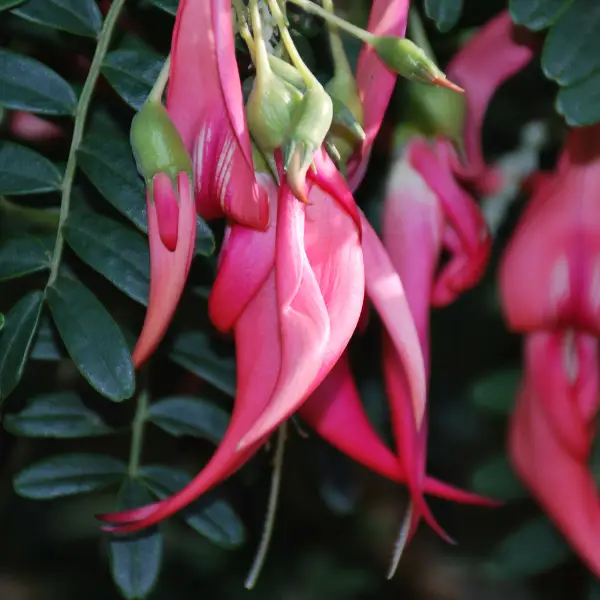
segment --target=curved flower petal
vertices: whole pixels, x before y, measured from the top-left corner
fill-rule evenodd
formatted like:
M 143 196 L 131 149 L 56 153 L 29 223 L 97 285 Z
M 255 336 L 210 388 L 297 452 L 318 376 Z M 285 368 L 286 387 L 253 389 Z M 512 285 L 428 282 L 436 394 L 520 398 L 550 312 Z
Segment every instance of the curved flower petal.
M 266 192 L 258 185 L 255 177 L 248 129 L 246 124 L 240 79 L 238 74 L 232 30 L 231 0 L 182 0 L 178 10 L 173 37 L 170 79 L 167 97 L 167 108 L 189 152 L 194 158 L 194 171 L 196 175 L 196 203 L 199 214 L 208 219 L 227 215 L 237 222 L 263 231 L 268 226 L 269 212 Z
M 159 217 L 157 213 L 157 207 L 148 190 L 147 205 L 148 229 L 150 251 L 150 290 L 148 306 L 142 330 L 132 355 L 134 365 L 137 368 L 146 361 L 156 348 L 163 337 L 173 316 L 184 288 L 193 256 L 196 228 L 196 217 L 190 179 L 186 173 L 179 173 L 177 180 L 177 191 L 173 190 L 170 180 L 166 182 L 171 192 L 170 203 L 179 206 L 176 245 L 173 252 L 164 245 L 160 235 Z M 159 193 L 169 193 L 165 186 L 157 186 L 162 188 Z M 156 177 L 169 179 L 167 175 L 159 173 Z
M 300 409 L 299 414 L 317 433 L 336 448 L 367 468 L 398 483 L 406 483 L 406 473 L 402 464 L 389 448 L 382 442 L 370 422 L 361 402 L 349 368 L 348 354 L 344 353 L 325 379 Z M 474 494 L 460 490 L 426 475 L 423 486 L 424 493 L 463 503 L 493 506 L 495 502 Z
M 558 387 L 545 386 L 545 391 L 540 387 L 544 382 L 544 378 L 554 372 L 542 364 L 539 370 L 536 365 L 530 371 L 529 366 L 512 420 L 509 437 L 509 450 L 515 470 L 544 509 L 594 573 L 600 576 L 600 551 L 597 541 L 600 531 L 600 505 L 596 484 L 587 464 L 591 447 L 593 430 L 588 427 L 582 428 L 576 433 L 586 446 L 587 454 L 584 458 L 575 455 L 566 448 L 556 434 L 545 407 L 548 402 L 552 403 L 561 396 L 569 395 L 567 374 L 562 371 L 562 385 Z M 528 360 L 543 362 L 545 355 L 539 353 L 538 341 L 528 341 Z M 597 378 L 592 394 L 597 410 L 599 392 Z M 541 336 L 543 344 L 546 334 L 535 334 L 529 337 Z M 572 409 L 577 410 L 576 402 Z
M 468 106 L 464 133 L 465 163 L 455 160 L 454 167 L 459 175 L 470 180 L 487 180 L 486 193 L 492 193 L 491 187 L 500 183 L 497 175 L 490 171 L 484 160 L 481 144 L 481 135 L 485 113 L 492 97 L 501 84 L 526 66 L 534 58 L 539 41 L 536 36 L 524 28 L 514 25 L 508 11 L 505 10 L 485 24 L 456 55 L 446 69 L 447 77 L 465 89 Z
M 572 131 L 556 172 L 552 180 L 543 179 L 542 184 L 531 200 L 504 254 L 500 270 L 500 285 L 503 308 L 510 328 L 520 331 L 531 331 L 565 326 L 583 329 L 600 335 L 600 295 L 598 288 L 600 277 L 600 205 L 597 192 L 600 185 L 600 146 L 598 139 L 600 128 L 596 126 Z
M 359 55 L 356 73 L 357 84 L 361 101 L 364 109 L 364 130 L 366 137 L 361 147 L 357 153 L 350 161 L 348 167 L 348 181 L 352 190 L 356 189 L 364 176 L 374 142 L 383 121 L 396 81 L 397 75 L 388 69 L 378 56 L 374 48 L 368 45 L 364 45 Z M 368 26 L 368 30 L 372 33 L 379 36 L 392 36 L 403 37 L 406 30 L 409 6 L 409 0 L 373 0 Z
M 288 186 L 283 184 L 280 193 L 277 232 L 276 268 L 277 312 L 281 343 L 277 383 L 268 406 L 239 444 L 240 449 L 250 446 L 271 432 L 294 412 L 307 395 L 321 367 L 330 332 L 329 320 L 325 303 L 304 248 L 305 205 L 295 200 Z
M 491 235 L 481 212 L 472 197 L 464 191 L 456 181 L 451 166 L 452 151 L 445 143 L 439 141 L 433 144 L 422 138 L 415 138 L 410 144 L 408 151 L 409 162 L 425 181 L 427 185 L 437 196 L 441 205 L 448 227 L 444 234 L 444 244 L 453 256 L 438 275 L 432 299 L 433 304 L 437 306 L 445 305 L 455 300 L 458 295 L 478 282 L 488 261 L 491 245 Z

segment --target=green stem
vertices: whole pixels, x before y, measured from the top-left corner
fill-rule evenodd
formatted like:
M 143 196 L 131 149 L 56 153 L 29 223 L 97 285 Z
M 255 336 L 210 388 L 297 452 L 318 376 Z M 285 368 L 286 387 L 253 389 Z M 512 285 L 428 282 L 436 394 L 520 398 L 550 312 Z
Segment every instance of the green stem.
M 74 124 L 73 135 L 62 185 L 62 190 L 59 223 L 51 264 L 50 274 L 47 285 L 52 285 L 58 274 L 64 246 L 64 238 L 62 232 L 62 228 L 67 218 L 69 213 L 73 183 L 77 167 L 77 152 L 82 141 L 86 119 L 93 94 L 100 72 L 117 20 L 126 0 L 114 0 L 111 5 L 106 15 L 104 23 L 98 37 L 98 41 L 92 62 L 77 106 Z
M 376 41 L 376 36 L 367 31 L 356 26 L 322 8 L 309 0 L 288 0 L 292 3 L 295 4 L 307 12 L 313 14 L 322 18 L 329 23 L 336 26 L 364 42 L 372 46 Z
M 316 85 L 320 85 L 310 70 L 304 62 L 296 48 L 288 29 L 285 15 L 282 12 L 277 0 L 268 0 L 268 4 L 281 35 L 284 45 L 293 64 L 300 73 L 308 89 Z
M 135 478 L 138 474 L 140 463 L 143 444 L 143 440 L 145 424 L 147 417 L 149 402 L 149 394 L 145 387 L 138 395 L 136 409 L 132 424 L 132 435 L 129 460 L 128 471 L 130 478 Z
M 287 437 L 287 422 L 284 422 L 280 427 L 277 433 L 277 438 L 273 468 L 273 472 L 266 516 L 263 533 L 253 564 L 245 582 L 245 587 L 250 590 L 255 586 L 266 557 L 273 531 L 281 483 L 284 454 L 285 444 Z
M 171 54 L 168 55 L 149 95 L 148 100 L 154 102 L 161 104 L 165 88 L 169 79 L 170 70 Z
M 433 50 L 428 38 L 426 32 L 422 19 L 417 9 L 412 7 L 409 12 L 408 27 L 410 39 L 425 52 L 426 55 L 437 64 Z
M 343 73 L 341 74 L 352 76 L 352 71 L 341 39 L 339 33 L 339 26 L 330 23 L 328 26 L 329 38 L 332 56 L 335 67 L 336 74 Z M 323 6 L 330 14 L 335 16 L 334 11 L 333 0 L 323 0 Z

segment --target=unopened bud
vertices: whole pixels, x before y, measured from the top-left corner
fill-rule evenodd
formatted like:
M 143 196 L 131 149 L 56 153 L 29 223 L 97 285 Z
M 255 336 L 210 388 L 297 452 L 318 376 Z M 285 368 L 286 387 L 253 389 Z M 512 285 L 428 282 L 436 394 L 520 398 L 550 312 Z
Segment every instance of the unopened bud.
M 157 173 L 165 173 L 174 181 L 180 172 L 192 173 L 192 162 L 179 133 L 164 106 L 157 102 L 148 101 L 133 118 L 130 131 L 130 141 L 138 170 L 147 182 L 152 180 Z
M 449 81 L 446 76 L 428 56 L 425 52 L 411 41 L 405 38 L 395 37 L 378 37 L 373 45 L 379 56 L 391 70 L 408 79 L 416 79 L 423 82 L 447 88 L 462 93 L 463 89 Z
M 257 73 L 246 107 L 248 127 L 253 138 L 263 153 L 270 154 L 282 145 L 293 119 L 295 113 L 301 105 L 302 94 L 288 83 L 283 81 L 269 69 Z
M 284 165 L 288 176 L 288 182 L 293 193 L 300 201 L 307 202 L 307 196 L 305 188 L 305 177 L 315 153 L 321 146 L 332 124 L 333 112 L 332 100 L 323 87 L 315 82 L 306 92 L 303 99 L 294 116 L 289 137 L 283 146 Z

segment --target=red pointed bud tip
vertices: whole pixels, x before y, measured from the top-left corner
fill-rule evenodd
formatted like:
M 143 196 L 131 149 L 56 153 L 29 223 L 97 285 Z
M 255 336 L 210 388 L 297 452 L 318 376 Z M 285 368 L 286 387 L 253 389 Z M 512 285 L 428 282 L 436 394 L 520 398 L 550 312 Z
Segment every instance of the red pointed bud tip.
M 465 92 L 462 88 L 448 80 L 446 76 L 427 55 L 422 49 L 406 38 L 392 37 L 378 37 L 374 44 L 374 48 L 383 62 L 394 72 L 410 80 L 415 79 L 433 85 L 440 86 L 459 93 Z
M 283 145 L 283 153 L 284 165 L 290 188 L 295 197 L 303 202 L 308 203 L 306 187 L 306 174 L 313 161 L 316 152 L 320 149 L 331 127 L 333 116 L 333 102 L 322 86 L 316 82 L 306 92 L 303 99 L 294 116 L 289 137 Z
M 150 194 L 150 200 L 155 203 L 158 229 L 161 241 L 168 250 L 174 251 L 177 245 L 179 213 L 178 194 L 176 193 L 177 179 L 180 173 L 192 174 L 192 163 L 183 142 L 166 109 L 158 102 L 148 101 L 133 119 L 130 134 L 131 145 L 140 174 L 146 179 Z

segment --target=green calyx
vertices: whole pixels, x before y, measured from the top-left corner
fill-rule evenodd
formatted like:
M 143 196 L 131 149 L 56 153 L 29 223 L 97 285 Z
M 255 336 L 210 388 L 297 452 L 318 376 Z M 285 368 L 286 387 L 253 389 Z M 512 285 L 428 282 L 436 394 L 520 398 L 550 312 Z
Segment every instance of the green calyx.
M 333 118 L 333 102 L 323 87 L 319 84 L 315 84 L 307 90 L 294 116 L 290 129 L 290 133 L 285 146 L 284 156 L 285 163 L 289 162 L 285 157 L 290 155 L 290 147 L 302 146 L 306 152 L 314 154 L 323 142 L 330 129 Z
M 425 135 L 432 136 L 440 135 L 448 138 L 462 148 L 467 106 L 465 96 L 448 89 L 414 82 L 409 87 L 409 112 L 411 119 Z
M 293 120 L 293 116 L 301 104 L 303 95 L 294 87 L 281 79 L 271 71 L 260 70 L 257 74 L 246 107 L 246 113 L 249 130 L 253 138 L 264 153 L 271 153 L 282 144 Z
M 150 100 L 146 103 L 135 116 L 132 122 L 130 132 L 130 141 L 138 170 L 146 181 L 150 181 L 158 173 L 165 172 L 174 180 L 181 171 L 192 175 L 192 161 L 177 130 L 164 106 L 158 102 Z
M 398 74 L 408 79 L 416 79 L 428 83 L 438 83 L 441 81 L 447 81 L 445 75 L 427 55 L 422 49 L 406 38 L 392 37 L 377 37 L 374 42 L 374 47 L 382 61 L 392 70 Z
M 325 88 L 332 100 L 333 108 L 333 119 L 331 129 L 328 136 L 330 144 L 335 147 L 338 154 L 340 164 L 345 164 L 354 152 L 358 144 L 365 139 L 365 133 L 363 129 L 364 117 L 364 111 L 355 80 L 351 73 L 339 72 L 327 84 Z

